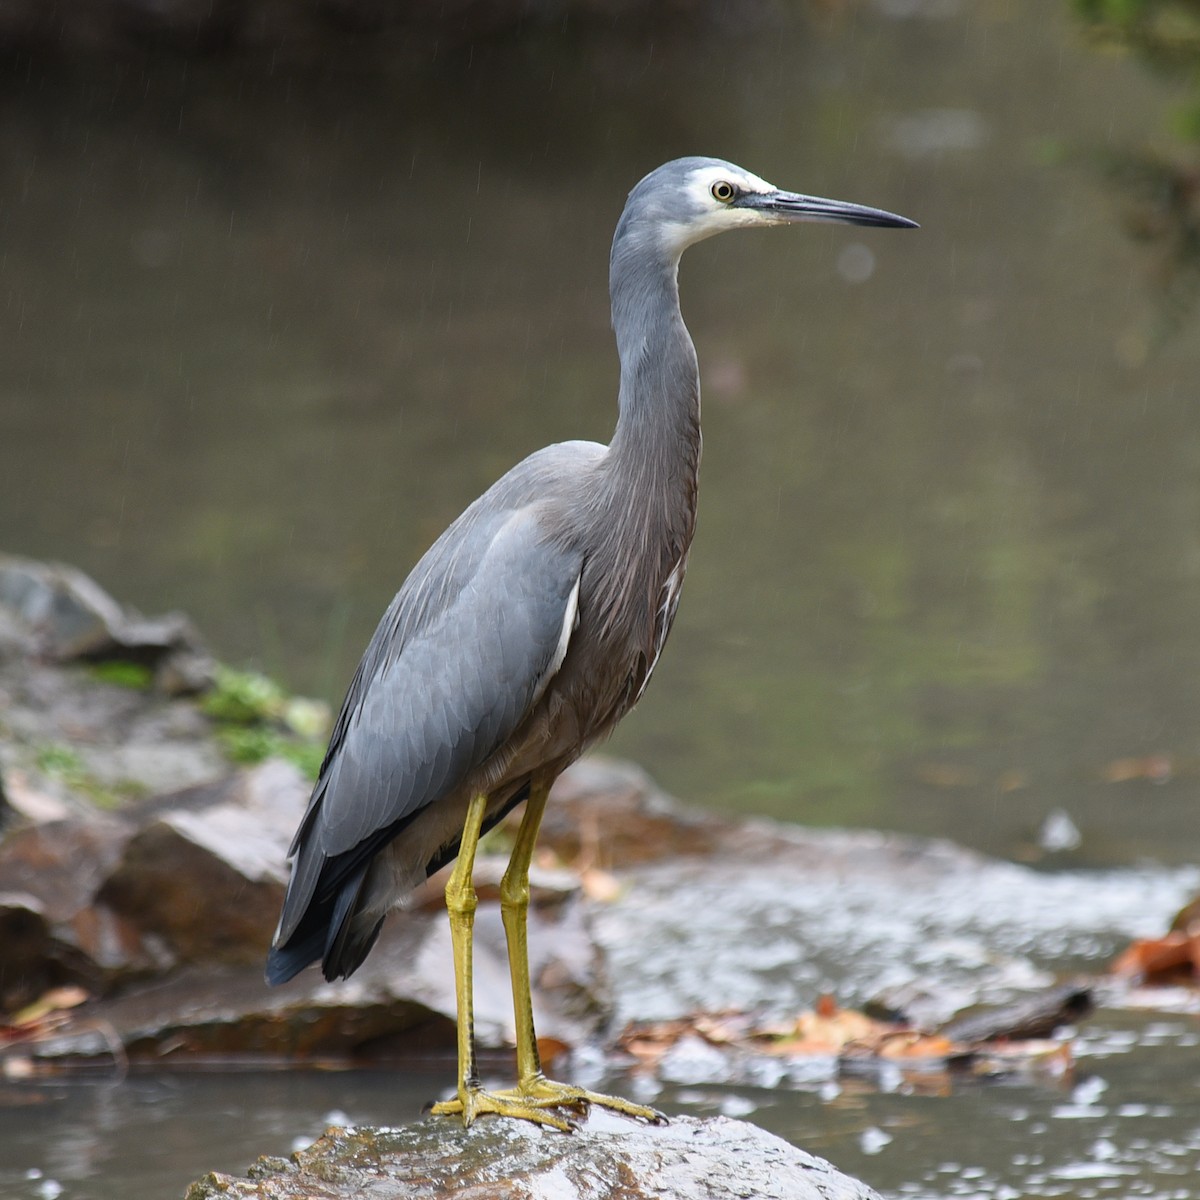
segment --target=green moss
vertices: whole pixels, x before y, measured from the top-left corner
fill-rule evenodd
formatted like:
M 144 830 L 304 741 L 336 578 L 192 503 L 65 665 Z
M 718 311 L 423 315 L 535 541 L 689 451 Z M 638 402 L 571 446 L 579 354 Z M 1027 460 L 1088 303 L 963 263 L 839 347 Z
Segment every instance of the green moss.
M 121 660 L 113 660 L 93 664 L 88 671 L 96 680 L 135 690 L 148 690 L 152 685 L 154 677 L 152 670 L 143 664 Z
M 34 763 L 39 771 L 62 782 L 68 789 L 86 796 L 96 807 L 113 810 L 128 801 L 139 797 L 145 793 L 144 786 L 133 781 L 123 780 L 112 786 L 103 783 L 90 772 L 81 756 L 71 747 L 61 743 L 46 743 L 35 750 Z
M 281 687 L 268 677 L 254 671 L 242 671 L 219 664 L 215 672 L 215 686 L 202 702 L 202 709 L 216 720 L 227 723 L 247 725 L 280 718 L 286 705 L 286 697 Z
M 278 756 L 293 763 L 314 780 L 324 756 L 324 737 L 329 715 L 324 705 L 299 697 L 289 697 L 275 681 L 257 672 L 239 670 L 222 665 L 216 668 L 214 688 L 202 702 L 201 707 L 218 725 L 218 739 L 230 761 L 242 764 L 254 764 Z
M 59 743 L 49 743 L 36 750 L 35 761 L 38 769 L 49 775 L 60 778 L 69 783 L 72 778 L 86 773 L 82 760 L 76 751 L 70 747 Z

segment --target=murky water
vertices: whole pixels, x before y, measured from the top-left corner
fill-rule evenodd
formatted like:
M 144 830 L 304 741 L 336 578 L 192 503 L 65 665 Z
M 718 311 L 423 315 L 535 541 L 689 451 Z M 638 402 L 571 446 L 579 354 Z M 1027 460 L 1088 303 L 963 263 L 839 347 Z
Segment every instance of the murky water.
M 1193 314 L 1151 346 L 1161 309 L 1154 254 L 1123 233 L 1124 199 L 1101 168 L 1101 156 L 1165 139 L 1175 94 L 1132 61 L 1094 53 L 1059 5 L 1024 4 L 862 4 L 820 22 L 629 38 L 547 34 L 381 64 L 336 60 L 318 71 L 265 62 L 23 67 L 6 74 L 0 385 L 0 546 L 76 562 L 143 609 L 186 608 L 224 656 L 265 666 L 296 688 L 338 699 L 379 614 L 412 562 L 461 507 L 520 456 L 553 438 L 608 437 L 614 420 L 615 356 L 607 326 L 606 251 L 626 189 L 650 166 L 681 151 L 726 153 L 788 186 L 890 206 L 922 221 L 920 234 L 804 227 L 719 239 L 688 252 L 681 282 L 707 388 L 701 521 L 679 623 L 650 695 L 614 743 L 679 795 L 719 808 L 940 833 L 1001 853 L 1017 852 L 1055 807 L 1073 815 L 1090 861 L 1196 855 L 1194 714 L 1200 710 L 1198 318 Z M 1106 783 L 1109 763 L 1129 759 L 1133 779 Z
M 983 1083 L 899 1074 L 883 1080 L 820 1078 L 786 1088 L 693 1086 L 681 1081 L 649 1094 L 627 1079 L 608 1079 L 608 1086 L 633 1092 L 670 1112 L 717 1113 L 750 1120 L 828 1159 L 892 1197 L 1016 1200 L 1021 1197 L 1059 1197 L 1074 1200 L 1114 1197 L 1195 1200 L 1200 1172 L 1200 1098 L 1195 1065 L 1200 1036 L 1194 1019 L 1127 1018 L 1081 1040 L 1077 1071 L 1067 1079 Z M 333 1123 L 396 1125 L 417 1118 L 424 1104 L 439 1095 L 449 1070 L 439 1074 L 331 1073 L 292 1075 L 170 1075 L 42 1089 L 37 1107 L 3 1108 L 5 1158 L 0 1163 L 0 1190 L 13 1200 L 123 1200 L 180 1195 L 187 1183 L 214 1168 L 240 1173 L 261 1153 L 285 1155 Z
M 1166 140 L 1174 93 L 1131 59 L 1091 51 L 1061 4 L 874 1 L 827 16 L 710 33 L 535 33 L 525 39 L 305 68 L 283 62 L 10 64 L 0 83 L 0 548 L 75 562 L 142 609 L 186 608 L 220 652 L 336 702 L 381 609 L 423 547 L 491 480 L 538 444 L 575 435 L 606 440 L 614 420 L 615 358 L 607 325 L 606 250 L 626 190 L 646 169 L 678 153 L 722 153 L 786 186 L 891 207 L 923 222 L 918 235 L 818 228 L 729 237 L 688 252 L 682 298 L 704 371 L 706 444 L 700 526 L 679 621 L 648 698 L 614 743 L 677 794 L 715 807 L 939 834 L 1001 854 L 1024 855 L 1048 813 L 1063 808 L 1082 834 L 1081 863 L 1196 860 L 1197 714 L 1200 709 L 1200 313 L 1165 320 L 1155 253 L 1124 235 L 1126 200 L 1103 170 L 1103 157 Z M 897 1196 L 1196 1196 L 1200 1161 L 1194 1018 L 1147 1020 L 1096 1032 L 1078 1086 L 971 1087 L 953 1098 L 825 1083 L 806 1091 L 671 1092 L 664 1104 L 745 1112 Z M 0 1114 L 0 1191 L 21 1196 L 166 1196 L 207 1167 L 240 1168 L 342 1109 L 353 1121 L 399 1122 L 432 1092 L 378 1075 L 159 1078 L 51 1089 Z

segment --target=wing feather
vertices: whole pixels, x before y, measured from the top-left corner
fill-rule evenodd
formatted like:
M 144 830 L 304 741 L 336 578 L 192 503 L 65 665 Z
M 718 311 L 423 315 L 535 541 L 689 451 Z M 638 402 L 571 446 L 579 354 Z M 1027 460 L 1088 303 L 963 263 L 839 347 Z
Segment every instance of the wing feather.
M 292 849 L 295 861 L 275 944 L 283 945 L 300 923 L 315 894 L 330 896 L 418 812 L 455 788 L 486 762 L 520 726 L 562 661 L 578 595 L 582 558 L 547 537 L 534 504 L 482 516 L 469 509 L 426 554 L 384 615 L 358 669 L 337 720 L 317 784 Z

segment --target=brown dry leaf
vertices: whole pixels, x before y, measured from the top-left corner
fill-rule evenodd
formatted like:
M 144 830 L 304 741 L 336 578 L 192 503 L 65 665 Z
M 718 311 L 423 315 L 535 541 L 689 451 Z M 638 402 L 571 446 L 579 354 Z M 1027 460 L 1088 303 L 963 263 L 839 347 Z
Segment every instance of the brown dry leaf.
M 922 1077 L 938 1067 L 942 1073 L 968 1065 L 981 1073 L 1005 1073 L 1028 1067 L 1064 1071 L 1070 1063 L 1070 1046 L 1050 1039 L 1014 1040 L 1005 1043 L 969 1044 L 938 1034 L 923 1034 L 894 1023 L 876 1020 L 856 1010 L 839 1008 L 831 996 L 821 996 L 815 1010 L 800 1014 L 793 1022 L 763 1021 L 743 1012 L 698 1013 L 679 1019 L 626 1029 L 618 1044 L 643 1067 L 654 1069 L 671 1047 L 685 1036 L 698 1036 L 718 1048 L 793 1058 L 821 1056 L 868 1064 L 880 1060 L 910 1065 Z M 950 1087 L 948 1076 L 938 1087 Z
M 1147 983 L 1178 983 L 1181 975 L 1200 979 L 1200 930 L 1193 926 L 1186 930 L 1176 930 L 1160 938 L 1140 939 L 1132 943 L 1114 962 L 1111 969 L 1113 974 Z
M 666 1047 L 664 1043 L 652 1039 L 634 1038 L 627 1038 L 622 1040 L 620 1048 L 643 1064 L 651 1065 L 657 1062 L 665 1052 Z
M 670 1021 L 658 1022 L 647 1025 L 627 1027 L 618 1039 L 619 1047 L 639 1058 L 646 1059 L 660 1057 L 668 1048 L 676 1043 L 691 1027 L 690 1021 L 685 1019 Z
M 963 1047 L 939 1035 L 926 1035 L 911 1031 L 900 1031 L 886 1034 L 874 1049 L 880 1058 L 899 1061 L 908 1060 L 946 1059 L 964 1053 Z
M 838 1015 L 839 1009 L 835 999 L 830 993 L 822 993 L 818 998 L 815 1008 L 815 1013 L 819 1018 L 826 1019 L 832 1019 Z
M 555 1061 L 561 1058 L 570 1051 L 571 1047 L 566 1041 L 550 1036 L 538 1036 L 537 1041 L 537 1047 L 540 1060 L 543 1065 L 548 1068 L 553 1068 Z
M 772 1054 L 797 1056 L 837 1054 L 850 1043 L 862 1041 L 894 1029 L 894 1027 L 875 1020 L 856 1010 L 838 1009 L 830 996 L 819 999 L 817 1011 L 802 1013 L 797 1019 L 791 1034 L 777 1039 L 767 1047 Z
M 1141 757 L 1116 759 L 1109 763 L 1101 770 L 1100 777 L 1104 782 L 1117 783 L 1136 781 L 1147 781 L 1159 783 L 1168 781 L 1174 773 L 1174 765 L 1171 756 L 1166 754 L 1154 754 Z
M 728 1045 L 742 1043 L 757 1030 L 751 1030 L 751 1021 L 745 1014 L 727 1012 L 716 1014 L 700 1014 L 695 1017 L 693 1023 L 694 1031 L 711 1044 L 718 1045 Z

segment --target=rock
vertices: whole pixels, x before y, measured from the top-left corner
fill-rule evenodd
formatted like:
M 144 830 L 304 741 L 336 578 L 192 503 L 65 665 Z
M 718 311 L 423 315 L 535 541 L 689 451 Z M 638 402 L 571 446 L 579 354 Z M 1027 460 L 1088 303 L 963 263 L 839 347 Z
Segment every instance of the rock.
M 131 813 L 142 818 L 141 828 L 126 842 L 120 861 L 97 893 L 97 902 L 158 938 L 177 962 L 260 963 L 277 920 L 287 880 L 287 847 L 307 803 L 310 787 L 295 767 L 277 759 L 222 781 L 159 799 Z
M 214 667 L 188 620 L 176 614 L 147 619 L 120 605 L 91 579 L 74 569 L 0 555 L 0 761 L 10 793 L 8 811 L 0 811 L 0 824 L 15 824 L 12 809 L 36 822 L 117 805 L 128 799 L 213 781 L 229 773 L 228 760 L 215 735 L 213 722 L 187 697 L 211 683 Z
M 10 1009 L 33 999 L 49 986 L 76 982 L 97 995 L 107 995 L 125 983 L 189 962 L 260 964 L 277 917 L 286 879 L 286 847 L 308 797 L 308 785 L 291 764 L 274 761 L 230 776 L 218 784 L 191 789 L 127 808 L 120 814 L 77 816 L 16 829 L 0 845 L 0 1008 Z
M 19 823 L 40 824 L 64 820 L 73 814 L 67 803 L 30 786 L 23 772 L 14 772 L 6 782 L 0 775 L 0 830 Z
M 101 1021 L 131 1057 L 254 1055 L 301 1059 L 388 1060 L 454 1047 L 455 1000 L 452 959 L 439 879 L 430 882 L 427 905 L 392 915 L 373 954 L 351 980 L 329 984 L 313 969 L 280 990 L 266 987 L 261 969 L 286 886 L 288 844 L 308 801 L 309 785 L 295 767 L 278 759 L 210 783 L 127 805 L 117 814 L 74 815 L 16 829 L 0 843 L 0 1011 L 18 1009 L 54 986 L 77 983 L 96 997 L 30 1054 L 40 1062 L 106 1056 L 112 1048 L 92 1032 Z M 609 1012 L 577 878 L 570 871 L 535 868 L 530 963 L 537 985 L 538 1026 L 545 1036 L 573 1045 L 594 1037 Z M 476 940 L 477 1030 L 483 1048 L 509 1046 L 514 1036 L 504 935 L 495 898 L 505 859 L 484 855 L 477 862 L 481 900 Z
M 960 1016 L 939 1031 L 942 1036 L 952 1041 L 973 1044 L 1004 1039 L 1047 1039 L 1064 1026 L 1078 1024 L 1095 1009 L 1094 989 L 1083 984 L 1071 983 L 1050 988 L 1042 992 L 1001 1007 Z
M 119 922 L 110 912 L 92 903 L 105 874 L 117 860 L 131 828 L 117 819 L 97 817 L 91 820 L 73 819 L 20 829 L 0 843 L 0 1011 L 11 1011 L 32 1001 L 51 987 L 77 982 L 93 992 L 103 991 L 125 972 L 143 973 L 156 965 L 153 956 L 145 953 L 136 930 Z
M 371 955 L 351 979 L 328 983 L 317 970 L 309 970 L 279 989 L 266 986 L 262 966 L 269 932 L 258 945 L 247 943 L 248 961 L 238 965 L 225 953 L 166 971 L 145 986 L 127 986 L 79 1011 L 77 1024 L 66 1024 L 51 1041 L 28 1051 L 41 1064 L 109 1054 L 109 1046 L 97 1043 L 91 1032 L 99 1023 L 109 1030 L 131 1059 L 157 1063 L 178 1058 L 264 1058 L 299 1061 L 395 1063 L 438 1056 L 446 1060 L 446 1082 L 453 1080 L 456 1008 L 450 941 L 445 913 L 426 910 L 393 914 Z M 572 1046 L 596 1037 L 607 1010 L 601 999 L 593 947 L 583 925 L 579 899 L 530 914 L 531 970 L 536 980 L 535 1009 L 540 1034 Z M 497 905 L 482 904 L 478 913 L 475 957 L 477 1038 L 482 1049 L 511 1046 L 514 1033 L 504 936 Z M 259 914 L 264 922 L 275 922 L 278 902 Z M 0 895 L 0 932 L 4 927 L 4 898 Z
M 840 1005 L 857 1008 L 879 995 L 915 988 L 950 1000 L 949 1009 L 1008 1003 L 1047 987 L 1063 972 L 1094 970 L 1129 938 L 1161 927 L 1194 885 L 1194 870 L 1126 869 L 1048 874 L 980 855 L 945 842 L 868 832 L 805 829 L 762 821 L 731 822 L 722 837 L 720 854 L 642 864 L 621 872 L 622 891 L 614 902 L 594 908 L 589 928 L 604 956 L 619 1025 L 668 1020 L 693 1012 L 756 1011 L 784 1017 L 802 1012 L 823 992 L 833 991 Z M 937 1025 L 953 1014 L 926 1000 L 921 1017 Z
M 539 847 L 553 849 L 561 858 L 572 861 L 592 860 L 609 871 L 670 858 L 718 853 L 730 831 L 732 822 L 703 811 L 685 806 L 659 789 L 644 771 L 630 763 L 601 758 L 588 758 L 574 764 L 556 783 L 539 832 Z
M 150 619 L 122 606 L 90 577 L 75 568 L 3 555 L 0 559 L 0 605 L 9 609 L 35 634 L 43 653 L 57 660 L 119 658 L 156 665 L 176 651 L 190 657 L 203 652 L 199 637 L 189 620 L 177 612 Z
M 466 1130 L 456 1121 L 433 1119 L 396 1130 L 330 1128 L 316 1143 L 287 1160 L 262 1158 L 244 1179 L 213 1173 L 189 1187 L 185 1200 L 302 1200 L 306 1197 L 334 1200 L 371 1196 L 373 1200 L 446 1200 L 486 1197 L 490 1200 L 533 1200 L 536 1196 L 580 1200 L 638 1200 L 668 1196 L 675 1200 L 731 1200 L 752 1196 L 759 1200 L 879 1200 L 871 1189 L 821 1160 L 750 1124 L 721 1117 L 704 1120 L 681 1116 L 655 1127 L 593 1108 L 571 1135 L 549 1132 L 522 1121 L 482 1119 Z

